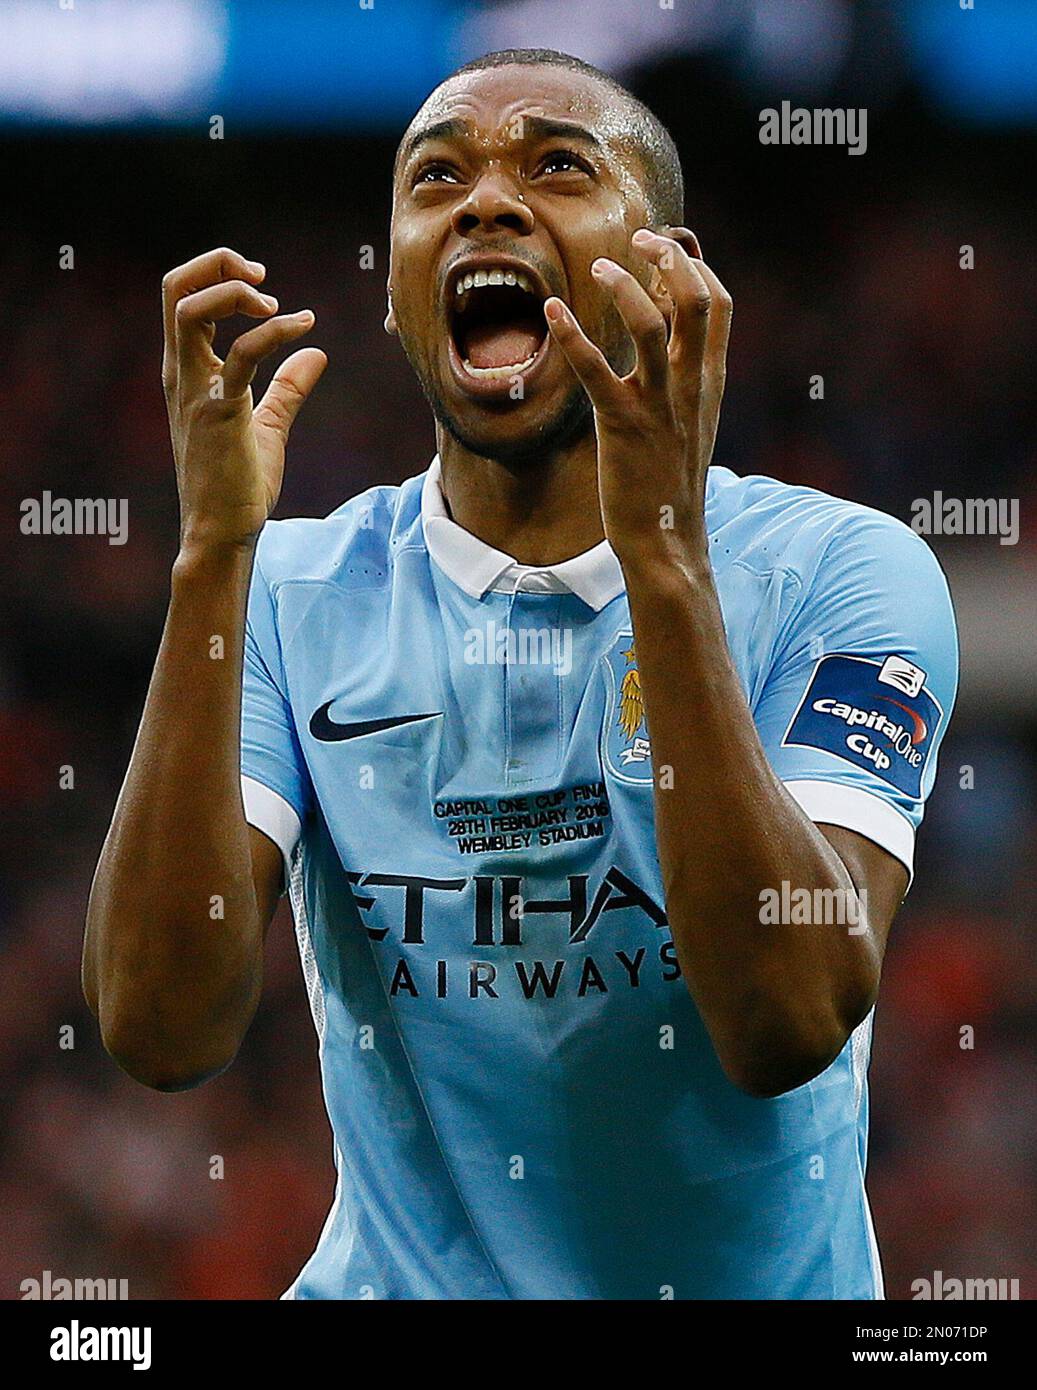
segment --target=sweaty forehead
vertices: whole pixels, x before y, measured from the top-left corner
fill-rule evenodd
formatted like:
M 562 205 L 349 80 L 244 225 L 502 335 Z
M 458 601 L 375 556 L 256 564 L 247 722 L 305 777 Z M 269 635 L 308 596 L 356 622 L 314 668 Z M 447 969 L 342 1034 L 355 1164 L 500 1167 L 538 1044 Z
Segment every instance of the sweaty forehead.
M 629 111 L 624 110 L 623 99 L 589 74 L 548 65 L 512 64 L 462 73 L 448 79 L 430 95 L 411 122 L 400 144 L 401 156 L 424 129 L 447 120 L 458 122 L 472 139 L 490 141 L 512 127 L 521 116 L 540 116 L 585 125 L 603 147 L 611 147 L 620 155 L 631 151 Z

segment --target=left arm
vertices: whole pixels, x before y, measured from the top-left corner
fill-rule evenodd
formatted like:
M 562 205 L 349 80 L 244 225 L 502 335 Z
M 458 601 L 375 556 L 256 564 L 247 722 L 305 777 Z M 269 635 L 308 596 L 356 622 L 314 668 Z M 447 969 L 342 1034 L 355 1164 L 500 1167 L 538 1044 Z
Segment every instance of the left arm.
M 727 648 L 719 604 L 706 561 L 702 567 L 673 576 L 627 569 L 628 591 L 655 775 L 655 823 L 668 914 L 682 971 L 730 1080 L 755 1095 L 775 1095 L 807 1082 L 832 1062 L 875 1001 L 886 937 L 907 885 L 907 872 L 896 859 L 856 833 L 830 826 L 823 834 L 793 799 L 770 766 Z M 780 893 L 782 883 L 811 892 L 810 902 L 842 902 L 836 920 L 774 922 L 760 910 L 766 889 Z M 836 894 L 813 897 L 817 889 Z
M 754 1095 L 773 1096 L 805 1083 L 831 1063 L 874 1003 L 888 930 L 907 885 L 907 871 L 894 857 L 851 830 L 814 825 L 770 767 L 728 648 L 709 557 L 704 512 L 705 486 L 722 396 L 732 300 L 705 264 L 690 233 L 677 229 L 693 256 L 675 238 L 639 230 L 632 242 L 656 268 L 656 281 L 670 299 L 665 310 L 632 274 L 611 260 L 597 260 L 592 271 L 614 300 L 637 346 L 638 362 L 629 375 L 620 380 L 559 299 L 548 300 L 548 325 L 594 404 L 604 529 L 624 568 L 655 775 L 656 835 L 668 916 L 683 975 L 726 1073 L 735 1084 Z M 760 911 L 767 890 L 780 891 L 833 891 L 845 901 L 844 925 L 772 923 Z

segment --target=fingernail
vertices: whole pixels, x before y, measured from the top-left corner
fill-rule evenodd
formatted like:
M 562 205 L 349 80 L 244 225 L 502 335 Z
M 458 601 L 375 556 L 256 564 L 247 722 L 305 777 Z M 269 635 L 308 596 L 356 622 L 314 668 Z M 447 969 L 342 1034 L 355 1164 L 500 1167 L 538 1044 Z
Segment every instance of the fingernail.
M 313 321 L 315 316 L 312 310 L 306 309 L 296 313 L 295 317 L 299 322 L 308 321 Z
M 564 310 L 560 301 L 556 299 L 549 299 L 545 304 L 544 309 L 545 317 L 550 321 L 558 322 L 562 320 L 564 316 Z
M 637 242 L 643 242 L 652 238 L 654 235 L 648 228 L 640 228 L 633 234 L 632 241 Z
M 262 301 L 269 307 L 273 309 L 277 309 L 278 303 L 276 298 L 267 294 L 262 294 L 261 297 Z
M 599 276 L 607 276 L 612 273 L 616 267 L 612 262 L 604 258 L 598 258 L 592 263 L 591 270 L 592 274 Z
M 257 261 L 247 261 L 249 268 L 258 274 L 265 274 L 266 268 L 263 264 Z

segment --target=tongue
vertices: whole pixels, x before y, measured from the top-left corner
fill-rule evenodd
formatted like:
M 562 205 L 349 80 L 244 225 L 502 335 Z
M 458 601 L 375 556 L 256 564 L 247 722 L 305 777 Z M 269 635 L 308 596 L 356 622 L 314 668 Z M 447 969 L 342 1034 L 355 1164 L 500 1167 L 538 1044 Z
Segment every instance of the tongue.
M 499 368 L 525 361 L 535 353 L 543 337 L 532 325 L 518 323 L 505 325 L 497 324 L 473 325 L 466 335 L 465 345 L 468 360 L 472 366 L 479 368 Z

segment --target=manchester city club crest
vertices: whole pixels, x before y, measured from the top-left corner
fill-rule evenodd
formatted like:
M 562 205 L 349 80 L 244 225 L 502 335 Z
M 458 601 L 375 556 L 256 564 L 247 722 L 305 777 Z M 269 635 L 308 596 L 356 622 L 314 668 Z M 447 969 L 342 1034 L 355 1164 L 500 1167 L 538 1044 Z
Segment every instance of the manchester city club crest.
M 653 779 L 648 735 L 640 680 L 632 632 L 625 632 L 618 635 L 604 659 L 606 670 L 606 710 L 602 738 L 602 759 L 607 770 L 620 781 L 636 784 L 651 784 Z

